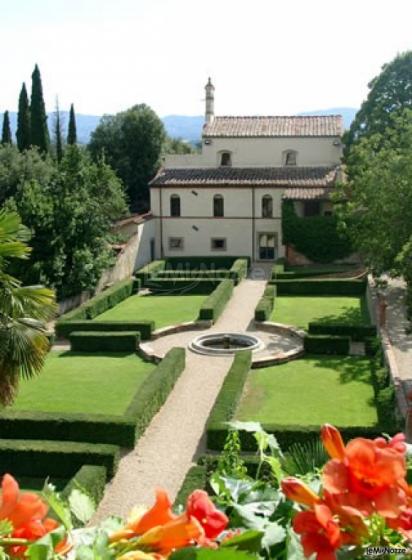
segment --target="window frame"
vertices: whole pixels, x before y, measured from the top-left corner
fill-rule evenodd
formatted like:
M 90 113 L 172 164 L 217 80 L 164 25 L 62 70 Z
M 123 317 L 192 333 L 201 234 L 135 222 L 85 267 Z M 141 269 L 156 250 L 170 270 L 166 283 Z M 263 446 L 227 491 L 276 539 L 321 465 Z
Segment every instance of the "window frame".
M 177 251 L 184 250 L 184 237 L 169 236 L 168 239 L 168 247 L 169 251 Z M 173 247 L 172 245 L 172 241 L 175 241 L 178 240 L 181 242 L 181 246 L 179 247 Z
M 298 164 L 298 150 L 288 149 L 283 151 L 283 166 L 288 167 L 296 167 Z M 293 155 L 294 157 L 294 163 L 288 163 L 288 157 Z
M 223 218 L 224 216 L 224 196 L 220 194 L 214 194 L 213 197 L 213 201 L 212 205 L 213 215 L 214 218 Z M 218 201 L 221 205 L 221 212 L 216 212 L 216 207 L 215 205 Z
M 323 215 L 322 212 L 321 205 L 321 201 L 317 200 L 305 200 L 304 203 L 303 213 L 303 217 L 307 218 L 316 216 L 320 216 Z M 317 212 L 312 211 L 315 207 L 317 208 Z
M 176 194 L 171 194 L 169 204 L 170 202 L 170 209 L 169 207 L 171 217 L 181 217 L 181 199 L 180 195 Z M 177 200 L 178 204 L 178 212 L 176 213 L 174 212 L 173 205 Z
M 229 150 L 221 150 L 218 154 L 219 158 L 219 162 L 218 162 L 220 167 L 232 167 L 232 152 Z M 228 163 L 223 163 L 223 159 L 226 155 L 228 158 Z
M 227 238 L 219 237 L 212 237 L 211 240 L 211 251 L 217 251 L 222 252 L 227 251 Z M 220 248 L 214 246 L 214 243 L 217 241 L 223 241 L 223 244 L 224 246 Z
M 273 196 L 269 194 L 266 194 L 262 196 L 261 203 L 261 212 L 262 218 L 273 218 Z M 269 207 L 267 210 L 265 204 L 267 202 L 269 203 Z

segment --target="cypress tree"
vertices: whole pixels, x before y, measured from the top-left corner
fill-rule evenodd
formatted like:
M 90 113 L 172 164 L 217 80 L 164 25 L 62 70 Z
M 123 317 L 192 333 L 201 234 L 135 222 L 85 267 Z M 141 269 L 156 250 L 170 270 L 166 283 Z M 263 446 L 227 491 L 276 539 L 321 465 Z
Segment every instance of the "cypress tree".
M 21 152 L 29 148 L 31 143 L 30 140 L 30 109 L 28 97 L 25 83 L 23 83 L 19 97 L 16 135 L 18 148 Z
M 30 111 L 31 119 L 31 144 L 34 146 L 38 146 L 41 152 L 45 153 L 48 151 L 50 142 L 49 133 L 47 125 L 47 117 L 43 95 L 42 85 L 40 72 L 36 63 L 32 76 L 32 87 Z
M 58 99 L 56 99 L 56 106 L 54 115 L 53 132 L 53 136 L 56 158 L 58 163 L 60 163 L 63 157 L 63 142 L 62 125 L 62 121 L 59 108 Z
M 77 137 L 76 122 L 75 117 L 74 106 L 75 105 L 71 104 L 69 116 L 68 133 L 67 140 L 67 144 L 70 145 L 75 145 L 77 142 Z
M 10 125 L 9 112 L 5 111 L 3 119 L 1 143 L 5 145 L 6 144 L 12 144 L 12 137 Z

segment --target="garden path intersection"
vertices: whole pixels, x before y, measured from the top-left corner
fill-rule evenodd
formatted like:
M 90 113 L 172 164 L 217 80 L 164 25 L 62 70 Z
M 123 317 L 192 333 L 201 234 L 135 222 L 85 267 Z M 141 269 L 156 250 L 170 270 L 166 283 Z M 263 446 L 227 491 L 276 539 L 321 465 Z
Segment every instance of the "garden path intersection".
M 110 515 L 127 515 L 136 504 L 150 504 L 153 500 L 155 487 L 163 487 L 168 493 L 173 501 L 201 445 L 207 419 L 232 362 L 232 357 L 213 358 L 186 351 L 186 367 L 164 405 L 154 418 L 133 450 L 125 453 L 120 461 L 117 473 L 107 488 L 105 495 L 99 506 L 92 523 L 99 521 Z M 211 330 L 216 331 L 239 332 L 246 331 L 253 318 L 255 307 L 262 296 L 266 285 L 267 272 L 263 267 L 251 269 L 250 276 L 235 287 L 233 295 L 222 314 Z

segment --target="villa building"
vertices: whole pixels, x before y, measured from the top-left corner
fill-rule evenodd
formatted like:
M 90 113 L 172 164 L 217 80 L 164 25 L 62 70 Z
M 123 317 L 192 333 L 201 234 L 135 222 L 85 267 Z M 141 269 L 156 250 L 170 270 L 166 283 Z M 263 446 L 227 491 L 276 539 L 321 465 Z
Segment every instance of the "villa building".
M 343 125 L 341 116 L 214 116 L 214 87 L 209 79 L 206 88 L 206 107 L 201 154 L 167 155 L 163 166 L 151 183 L 151 203 L 155 232 L 155 244 L 154 251 L 156 258 L 178 256 L 212 256 L 216 255 L 249 256 L 253 261 L 272 260 L 285 255 L 285 247 L 282 242 L 281 213 L 283 200 L 293 200 L 297 215 L 304 216 L 332 213 L 330 195 L 340 175 Z

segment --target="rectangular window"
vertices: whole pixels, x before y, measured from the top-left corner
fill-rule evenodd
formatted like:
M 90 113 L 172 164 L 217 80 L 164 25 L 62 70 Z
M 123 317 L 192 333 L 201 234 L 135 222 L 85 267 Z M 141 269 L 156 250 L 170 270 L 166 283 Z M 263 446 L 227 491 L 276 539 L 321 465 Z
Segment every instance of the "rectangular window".
M 184 246 L 184 238 L 180 237 L 169 237 L 168 244 L 169 246 L 169 250 L 183 250 Z
M 212 238 L 211 241 L 211 250 L 216 251 L 225 251 L 226 249 L 226 239 L 224 238 Z

